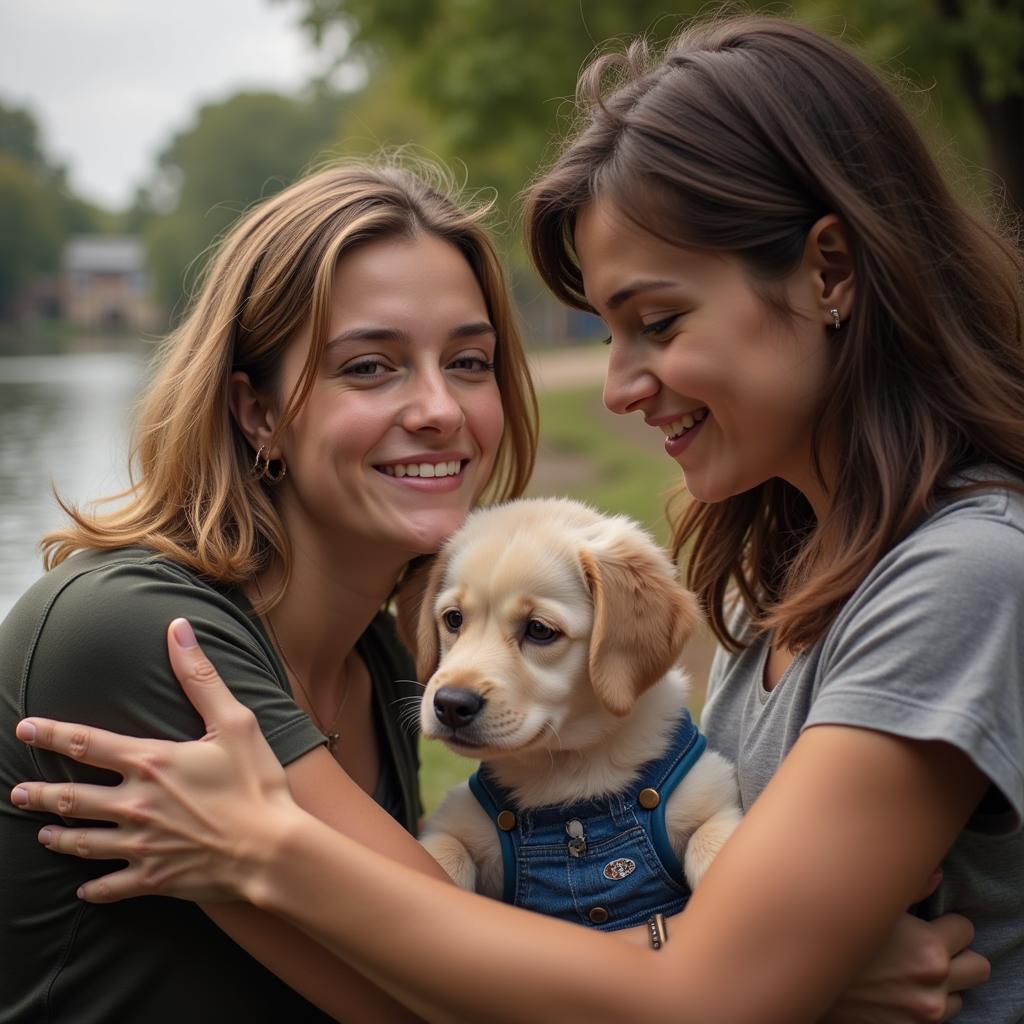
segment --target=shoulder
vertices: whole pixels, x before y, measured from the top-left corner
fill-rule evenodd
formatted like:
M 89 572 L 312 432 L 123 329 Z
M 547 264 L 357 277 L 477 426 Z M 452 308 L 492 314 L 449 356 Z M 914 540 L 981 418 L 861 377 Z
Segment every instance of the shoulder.
M 968 614 L 1006 599 L 1018 600 L 1021 596 L 1020 580 L 1024 577 L 1024 497 L 1003 488 L 955 496 L 942 504 L 930 517 L 880 559 L 849 602 L 840 619 L 878 601 L 923 601 L 922 607 L 966 610 Z M 963 609 L 967 601 L 976 602 L 973 608 Z
M 240 606 L 224 590 L 172 560 L 145 549 L 135 548 L 102 552 L 92 551 L 75 555 L 44 577 L 30 606 L 36 620 L 35 653 L 73 651 L 77 659 L 95 656 L 108 665 L 122 658 L 134 662 L 146 652 L 165 664 L 164 645 L 167 626 L 174 617 L 188 616 L 201 633 L 212 627 L 216 632 L 256 651 L 258 631 Z
M 1019 822 L 1024 811 L 1024 778 L 1018 756 L 1024 740 L 1024 529 L 1024 501 L 1002 488 L 954 497 L 878 562 L 838 615 L 823 642 L 816 662 L 814 703 L 804 725 L 841 724 L 870 728 L 917 740 L 943 740 L 961 749 L 1001 789 Z
M 0 666 L 5 688 L 14 696 L 19 716 L 36 715 L 84 723 L 127 734 L 180 740 L 201 737 L 204 724 L 184 695 L 171 670 L 166 651 L 166 631 L 171 620 L 182 615 L 190 619 L 202 649 L 236 697 L 253 710 L 270 745 L 284 764 L 322 743 L 322 737 L 294 701 L 270 645 L 246 604 L 175 562 L 142 549 L 77 554 L 48 575 L 15 609 L 13 627 L 0 629 L 0 657 L 10 651 L 14 661 Z M 61 777 L 69 768 L 52 755 L 38 766 L 43 777 Z
M 46 575 L 15 608 L 0 645 L 12 659 L 3 670 L 20 674 L 20 680 L 9 679 L 8 685 L 17 686 L 21 713 L 89 722 L 116 730 L 177 738 L 201 733 L 201 724 L 188 705 L 170 669 L 166 651 L 166 631 L 171 620 L 182 615 L 190 619 L 205 652 L 234 690 L 254 688 L 283 692 L 273 659 L 254 622 L 228 595 L 180 565 L 142 548 L 77 554 Z

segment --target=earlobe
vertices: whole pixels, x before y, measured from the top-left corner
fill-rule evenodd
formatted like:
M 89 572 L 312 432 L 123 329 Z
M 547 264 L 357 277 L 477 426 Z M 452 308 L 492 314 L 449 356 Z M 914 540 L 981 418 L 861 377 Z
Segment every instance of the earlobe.
M 275 411 L 269 400 L 254 389 L 247 373 L 237 371 L 231 375 L 229 382 L 229 406 L 232 416 L 240 430 L 255 451 L 269 444 L 273 436 L 276 419 Z M 277 457 L 275 452 L 271 457 Z

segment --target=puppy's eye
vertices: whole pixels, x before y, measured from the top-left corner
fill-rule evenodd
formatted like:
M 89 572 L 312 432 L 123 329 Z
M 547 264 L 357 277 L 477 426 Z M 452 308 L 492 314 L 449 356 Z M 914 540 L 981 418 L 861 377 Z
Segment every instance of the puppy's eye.
M 538 644 L 546 644 L 551 642 L 558 638 L 561 634 L 556 630 L 539 620 L 532 619 L 527 622 L 524 634 L 526 639 Z
M 458 609 L 451 609 L 442 614 L 442 620 L 445 626 L 450 632 L 455 633 L 459 630 L 463 622 L 463 615 Z

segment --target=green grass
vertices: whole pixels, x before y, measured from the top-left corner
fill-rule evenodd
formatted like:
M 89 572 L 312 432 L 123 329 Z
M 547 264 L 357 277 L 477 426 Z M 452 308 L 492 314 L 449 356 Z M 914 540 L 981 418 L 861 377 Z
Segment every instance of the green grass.
M 583 500 L 606 512 L 625 513 L 645 524 L 664 543 L 667 531 L 663 513 L 665 496 L 678 479 L 678 469 L 658 450 L 657 440 L 652 435 L 647 446 L 637 442 L 633 431 L 625 431 L 618 419 L 602 408 L 599 387 L 544 393 L 539 398 L 541 418 L 541 449 L 531 494 L 569 496 Z M 475 762 L 456 756 L 438 742 L 421 740 L 421 784 L 427 814 L 434 810 L 449 788 L 465 779 L 475 768 Z
M 477 762 L 455 755 L 438 741 L 424 740 L 421 736 L 419 745 L 420 755 L 420 784 L 426 814 L 433 813 L 449 789 L 466 779 L 476 768 Z
M 644 524 L 664 542 L 666 534 L 664 508 L 666 496 L 679 478 L 678 470 L 659 450 L 656 438 L 651 434 L 646 445 L 636 438 L 637 426 L 632 423 L 627 431 L 623 422 L 602 407 L 599 387 L 542 394 L 539 399 L 541 418 L 541 449 L 532 493 L 565 495 L 586 501 L 606 512 L 627 514 Z M 557 474 L 558 465 L 571 465 L 574 471 L 563 476 Z M 545 461 L 555 463 L 554 475 L 546 471 Z

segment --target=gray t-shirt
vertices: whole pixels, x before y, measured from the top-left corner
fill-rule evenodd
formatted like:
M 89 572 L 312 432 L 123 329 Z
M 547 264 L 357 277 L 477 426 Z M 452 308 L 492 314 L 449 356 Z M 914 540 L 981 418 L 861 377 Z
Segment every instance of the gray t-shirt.
M 702 721 L 710 745 L 736 761 L 743 807 L 750 808 L 804 728 L 819 724 L 856 725 L 916 740 L 943 740 L 962 750 L 993 783 L 989 792 L 943 862 L 943 883 L 919 911 L 929 919 L 954 909 L 972 919 L 977 932 L 973 947 L 992 960 L 991 981 L 967 995 L 959 1020 L 967 1024 L 1007 1024 L 1024 1020 L 1024 717 L 1024 498 L 1001 489 L 953 498 L 880 560 L 842 609 L 823 639 L 796 658 L 773 691 L 762 686 L 769 639 L 761 635 L 735 656 L 720 650 L 713 663 Z

